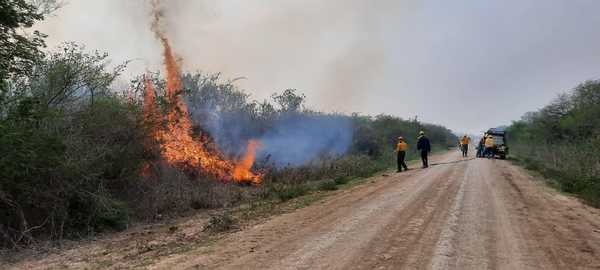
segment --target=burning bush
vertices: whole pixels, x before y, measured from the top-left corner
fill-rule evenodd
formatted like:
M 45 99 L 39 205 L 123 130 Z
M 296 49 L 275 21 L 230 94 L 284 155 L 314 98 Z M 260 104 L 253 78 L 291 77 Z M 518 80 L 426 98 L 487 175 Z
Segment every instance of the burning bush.
M 192 138 L 192 123 L 188 113 L 188 109 L 181 96 L 183 90 L 179 68 L 168 40 L 164 34 L 155 27 L 155 32 L 163 47 L 163 53 L 166 72 L 166 87 L 165 98 L 168 109 L 165 115 L 157 115 L 154 88 L 150 80 L 145 80 L 144 111 L 146 122 L 153 126 L 152 134 L 155 140 L 160 146 L 160 152 L 163 159 L 173 166 L 182 168 L 188 171 L 202 173 L 207 173 L 225 181 L 247 182 L 257 184 L 261 183 L 261 175 L 250 171 L 254 162 L 256 149 L 260 146 L 260 142 L 253 140 L 249 141 L 244 156 L 237 162 L 228 159 L 204 136 Z M 164 125 L 156 125 L 156 118 L 162 118 Z M 156 11 L 155 23 L 158 24 L 158 11 Z

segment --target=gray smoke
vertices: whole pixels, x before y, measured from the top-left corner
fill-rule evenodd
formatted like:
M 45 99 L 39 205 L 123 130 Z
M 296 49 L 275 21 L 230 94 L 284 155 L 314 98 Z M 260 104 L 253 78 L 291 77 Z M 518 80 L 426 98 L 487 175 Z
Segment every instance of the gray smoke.
M 244 152 L 249 139 L 259 139 L 263 146 L 257 151 L 257 160 L 279 167 L 286 166 L 298 166 L 319 158 L 337 156 L 345 154 L 348 150 L 352 141 L 352 121 L 348 116 L 337 115 L 294 113 L 284 113 L 268 123 L 262 123 L 252 119 L 242 111 L 226 112 L 220 112 L 218 106 L 202 106 L 188 101 L 192 118 L 205 131 L 209 133 L 216 144 L 227 156 L 234 157 L 239 156 Z
M 259 157 L 266 158 L 270 155 L 270 159 L 276 166 L 294 166 L 301 165 L 322 156 L 333 156 L 345 154 L 349 148 L 352 141 L 352 122 L 348 117 L 338 116 L 318 116 L 290 115 L 276 122 L 275 126 L 260 138 L 264 146 L 259 153 Z

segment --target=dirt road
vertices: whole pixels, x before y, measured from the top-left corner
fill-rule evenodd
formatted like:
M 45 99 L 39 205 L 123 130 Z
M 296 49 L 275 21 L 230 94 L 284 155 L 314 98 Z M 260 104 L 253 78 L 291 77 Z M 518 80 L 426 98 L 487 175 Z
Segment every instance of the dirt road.
M 477 159 L 463 161 L 459 153 L 450 153 L 439 158 L 433 163 L 443 163 L 424 170 L 419 169 L 375 179 L 375 183 L 342 193 L 315 205 L 281 216 L 229 237 L 213 253 L 197 255 L 193 252 L 162 261 L 152 268 L 249 269 L 555 269 L 600 268 L 600 212 L 582 205 L 574 199 L 559 194 L 549 189 L 506 161 Z
M 416 169 L 401 173 L 375 177 L 367 184 L 344 190 L 313 205 L 269 219 L 265 222 L 232 234 L 214 244 L 211 249 L 199 248 L 172 255 L 141 267 L 152 269 L 600 269 L 600 211 L 584 205 L 575 199 L 552 190 L 520 169 L 503 160 L 465 159 L 453 152 L 433 158 L 434 166 L 424 170 Z

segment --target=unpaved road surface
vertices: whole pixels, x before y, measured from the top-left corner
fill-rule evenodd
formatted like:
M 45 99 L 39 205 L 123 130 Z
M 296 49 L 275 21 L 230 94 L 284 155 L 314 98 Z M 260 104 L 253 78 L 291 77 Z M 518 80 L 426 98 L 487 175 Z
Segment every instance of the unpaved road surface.
M 159 269 L 600 269 L 600 211 L 584 205 L 574 198 L 560 194 L 522 170 L 506 161 L 462 158 L 458 152 L 433 157 L 432 163 L 437 164 L 427 169 L 415 169 L 402 173 L 393 173 L 368 179 L 369 183 L 344 190 L 310 206 L 268 219 L 264 222 L 226 236 L 208 248 L 198 248 L 171 255 L 138 268 Z M 43 269 L 43 264 L 22 264 L 21 267 L 36 265 Z

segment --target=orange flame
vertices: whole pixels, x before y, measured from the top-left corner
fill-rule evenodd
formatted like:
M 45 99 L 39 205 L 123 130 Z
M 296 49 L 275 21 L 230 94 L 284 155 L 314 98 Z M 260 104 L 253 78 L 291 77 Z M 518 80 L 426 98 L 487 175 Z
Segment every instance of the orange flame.
M 256 150 L 262 146 L 259 140 L 250 140 L 248 143 L 246 152 L 245 154 L 235 167 L 233 172 L 233 176 L 234 180 L 238 181 L 244 179 L 246 179 L 256 184 L 260 183 L 261 179 L 261 175 L 253 174 L 251 170 L 253 164 L 255 159 Z
M 145 78 L 144 81 L 144 86 L 145 88 L 143 102 L 143 108 L 144 118 L 147 120 L 152 120 L 157 116 L 156 101 L 156 95 L 153 84 L 152 83 L 149 79 Z
M 192 134 L 192 124 L 188 114 L 188 109 L 181 97 L 182 84 L 178 65 L 167 38 L 162 33 L 156 32 L 163 46 L 163 53 L 166 72 L 166 99 L 170 109 L 165 117 L 166 127 L 158 129 L 154 137 L 160 144 L 161 156 L 170 164 L 191 171 L 208 173 L 223 180 L 233 180 L 237 182 L 249 182 L 253 184 L 260 184 L 262 175 L 252 172 L 251 168 L 255 158 L 255 152 L 260 143 L 254 140 L 249 141 L 246 155 L 242 158 L 240 163 L 236 164 L 225 157 L 206 137 L 194 138 Z M 151 81 L 145 80 L 146 87 L 144 98 L 144 119 L 151 121 L 156 114 L 155 93 Z

